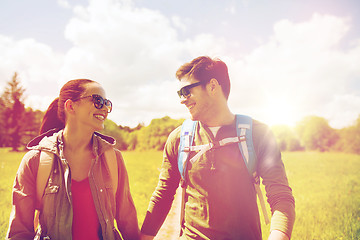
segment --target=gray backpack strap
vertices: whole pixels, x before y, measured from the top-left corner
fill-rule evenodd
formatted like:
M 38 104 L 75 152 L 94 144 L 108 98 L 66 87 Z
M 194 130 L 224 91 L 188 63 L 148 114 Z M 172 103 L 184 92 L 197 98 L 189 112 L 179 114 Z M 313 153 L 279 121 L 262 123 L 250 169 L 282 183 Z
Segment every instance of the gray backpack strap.
M 186 198 L 185 200 L 186 186 L 186 179 L 187 165 L 189 160 L 190 148 L 192 146 L 195 132 L 198 123 L 199 122 L 188 119 L 183 122 L 181 129 L 180 138 L 180 140 L 178 154 L 178 167 L 181 177 L 182 196 L 181 207 L 180 223 L 181 227 L 180 232 L 180 237 L 182 234 L 182 227 L 184 223 L 184 216 L 185 206 Z
M 40 153 L 38 171 L 37 170 L 36 185 L 36 205 L 39 209 L 41 204 L 41 203 L 50 174 L 53 166 L 54 158 L 54 154 L 50 152 L 45 151 L 41 151 Z M 34 228 L 35 232 L 38 227 L 39 223 L 39 211 L 35 211 L 34 222 Z
M 181 177 L 181 185 L 185 187 L 187 164 L 189 160 L 190 148 L 193 144 L 194 136 L 196 128 L 198 122 L 188 119 L 183 122 L 181 129 L 180 138 L 180 140 L 178 154 L 178 167 Z
M 37 202 L 40 203 L 44 194 L 44 191 L 48 182 L 49 177 L 53 166 L 54 158 L 54 154 L 50 152 L 45 151 L 41 151 L 40 154 L 39 165 L 37 173 L 36 184 L 36 192 Z
M 112 188 L 115 200 L 116 198 L 116 194 L 118 186 L 118 167 L 116 155 L 115 151 L 112 149 L 110 149 L 104 152 L 104 153 L 106 161 L 109 171 L 112 184 Z
M 265 201 L 260 188 L 260 181 L 259 177 L 256 172 L 257 164 L 258 163 L 252 137 L 252 118 L 248 116 L 244 115 L 236 115 L 236 119 L 237 133 L 238 137 L 245 136 L 245 141 L 239 142 L 239 148 L 249 173 L 254 179 L 254 185 L 260 204 L 263 214 L 266 225 L 270 223 L 269 217 L 266 210 Z
M 256 154 L 253 143 L 252 134 L 252 118 L 248 116 L 244 115 L 236 115 L 237 136 L 241 136 L 245 137 L 246 141 L 243 141 L 239 142 L 239 148 L 249 173 L 252 175 L 256 172 L 257 159 Z

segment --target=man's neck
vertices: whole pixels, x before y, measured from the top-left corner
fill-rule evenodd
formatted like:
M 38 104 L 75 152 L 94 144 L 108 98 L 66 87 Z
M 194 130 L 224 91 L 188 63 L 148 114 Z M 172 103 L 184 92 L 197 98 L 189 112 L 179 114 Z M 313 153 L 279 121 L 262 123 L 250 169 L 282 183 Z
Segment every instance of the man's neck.
M 209 127 L 216 127 L 221 126 L 228 125 L 232 124 L 235 120 L 235 116 L 230 110 L 226 104 L 226 107 L 223 107 L 218 110 L 213 112 L 209 118 L 204 121 L 201 121 L 201 122 Z

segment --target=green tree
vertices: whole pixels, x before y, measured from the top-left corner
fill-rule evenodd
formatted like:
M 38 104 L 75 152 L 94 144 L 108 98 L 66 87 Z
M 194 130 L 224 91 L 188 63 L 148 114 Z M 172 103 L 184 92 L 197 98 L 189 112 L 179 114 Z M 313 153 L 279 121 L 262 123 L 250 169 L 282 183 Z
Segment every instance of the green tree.
M 33 109 L 29 107 L 25 109 L 24 118 L 27 121 L 23 121 L 23 126 L 22 143 L 24 147 L 25 147 L 28 142 L 39 134 L 42 119 L 45 113 L 39 110 L 33 110 Z
M 7 146 L 7 135 L 6 128 L 4 123 L 5 105 L 4 101 L 0 95 L 0 147 L 3 147 Z
M 167 116 L 159 119 L 153 119 L 149 125 L 143 128 L 137 132 L 137 139 L 136 137 L 137 144 L 136 149 L 143 150 L 152 149 L 159 150 L 163 150 L 165 144 L 168 136 L 174 129 L 180 125 L 183 121 L 182 119 L 178 120 L 174 120 Z
M 300 139 L 302 144 L 305 148 L 307 150 L 327 151 L 331 150 L 338 140 L 339 136 L 335 129 L 330 127 L 327 120 L 321 117 L 313 116 L 308 116 L 298 123 L 296 127 L 296 131 Z
M 336 150 L 341 151 L 358 154 L 360 154 L 360 116 L 359 116 L 354 125 L 339 130 L 340 139 L 337 144 L 336 146 Z
M 24 95 L 25 89 L 21 85 L 18 79 L 17 73 L 15 73 L 11 81 L 8 82 L 4 92 L 1 97 L 2 101 L 3 109 L 1 117 L 1 121 L 5 135 L 4 136 L 5 145 L 11 146 L 14 151 L 18 151 L 18 147 L 20 146 L 23 132 L 23 124 L 25 111 L 24 102 Z
M 138 142 L 137 139 L 138 139 L 137 136 L 137 134 L 138 136 L 137 131 L 133 132 L 132 131 L 129 135 L 128 142 L 128 146 L 127 150 L 135 150 Z
M 272 130 L 277 140 L 279 147 L 281 151 L 297 151 L 302 150 L 302 148 L 300 144 L 300 141 L 294 130 L 290 127 L 286 125 L 276 125 L 271 127 Z
M 114 122 L 109 119 L 108 118 L 105 122 L 105 128 L 101 132 L 114 138 L 115 138 L 116 142 L 116 143 L 115 147 L 121 150 L 133 150 L 136 148 L 137 142 L 137 134 L 139 130 L 143 127 L 143 124 L 138 124 L 135 128 L 131 128 L 127 126 L 123 126 L 119 125 L 119 126 Z
M 115 147 L 121 150 L 126 150 L 128 146 L 128 143 L 125 141 L 126 137 L 128 134 L 126 130 L 122 130 L 118 127 L 116 123 L 109 119 L 106 119 L 105 124 L 105 128 L 101 132 L 114 138 L 115 138 L 116 142 L 116 143 Z

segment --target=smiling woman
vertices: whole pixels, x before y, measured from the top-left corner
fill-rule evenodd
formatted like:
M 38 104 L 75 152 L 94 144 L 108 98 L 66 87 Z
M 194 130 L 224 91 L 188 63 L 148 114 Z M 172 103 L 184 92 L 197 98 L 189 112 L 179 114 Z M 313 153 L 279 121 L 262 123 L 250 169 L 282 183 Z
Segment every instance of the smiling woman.
M 59 96 L 52 102 L 44 116 L 41 128 L 41 135 L 32 140 L 27 147 L 29 151 L 23 158 L 16 176 L 13 191 L 13 212 L 11 216 L 7 239 L 77 239 L 108 239 L 112 240 L 120 239 L 120 232 L 124 239 L 139 239 L 139 233 L 136 210 L 130 192 L 126 168 L 121 153 L 114 148 L 115 140 L 111 137 L 95 132 L 103 129 L 105 120 L 112 109 L 112 102 L 105 98 L 105 91 L 99 83 L 86 79 L 76 79 L 68 82 L 61 88 Z M 35 211 L 40 213 L 34 218 Z

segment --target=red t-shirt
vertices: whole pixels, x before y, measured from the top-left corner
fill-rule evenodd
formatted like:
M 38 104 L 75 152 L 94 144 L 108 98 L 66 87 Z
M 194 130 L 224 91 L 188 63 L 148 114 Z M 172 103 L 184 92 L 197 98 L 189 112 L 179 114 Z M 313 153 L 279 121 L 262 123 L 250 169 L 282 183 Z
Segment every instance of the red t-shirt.
M 101 230 L 93 199 L 88 178 L 78 182 L 72 179 L 71 193 L 72 191 L 73 215 L 72 232 L 72 236 L 74 240 L 100 240 Z

